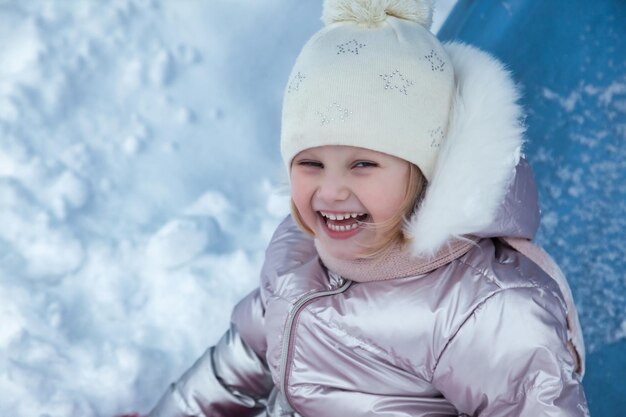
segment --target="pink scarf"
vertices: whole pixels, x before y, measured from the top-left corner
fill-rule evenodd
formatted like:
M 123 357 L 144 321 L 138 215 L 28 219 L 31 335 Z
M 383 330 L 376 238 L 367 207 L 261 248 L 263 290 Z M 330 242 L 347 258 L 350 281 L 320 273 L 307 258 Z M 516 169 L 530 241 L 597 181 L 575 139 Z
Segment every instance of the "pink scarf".
M 379 281 L 425 274 L 438 268 L 467 253 L 475 244 L 477 237 L 467 240 L 456 240 L 445 246 L 430 257 L 414 257 L 399 244 L 395 244 L 382 254 L 373 258 L 347 260 L 334 257 L 327 253 L 316 238 L 315 246 L 322 261 L 327 268 L 343 277 L 352 281 L 361 282 Z

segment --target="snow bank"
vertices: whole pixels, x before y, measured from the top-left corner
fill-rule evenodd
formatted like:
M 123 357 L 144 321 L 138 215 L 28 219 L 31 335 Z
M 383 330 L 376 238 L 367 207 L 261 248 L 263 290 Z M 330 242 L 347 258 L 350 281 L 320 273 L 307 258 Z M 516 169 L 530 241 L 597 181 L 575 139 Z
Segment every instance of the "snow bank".
M 167 387 L 227 326 L 232 305 L 255 286 L 264 248 L 275 226 L 289 210 L 278 156 L 276 134 L 280 111 L 280 92 L 297 48 L 318 25 L 308 14 L 319 14 L 318 7 L 284 6 L 275 1 L 254 6 L 235 2 L 223 3 L 132 1 L 106 2 L 16 2 L 0 6 L 0 287 L 0 416 L 105 416 L 134 409 L 146 411 Z M 281 51 L 277 44 L 293 27 L 284 23 L 288 16 L 271 16 L 279 6 L 289 13 L 308 18 L 292 42 L 290 53 Z

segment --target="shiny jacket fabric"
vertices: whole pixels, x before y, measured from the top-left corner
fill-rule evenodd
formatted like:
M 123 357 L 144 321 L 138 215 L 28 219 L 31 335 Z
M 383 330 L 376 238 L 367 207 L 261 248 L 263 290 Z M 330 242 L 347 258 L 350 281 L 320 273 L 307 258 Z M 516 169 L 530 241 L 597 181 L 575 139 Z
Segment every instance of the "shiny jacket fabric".
M 451 237 L 470 234 L 480 239 L 470 251 L 447 264 L 423 275 L 371 282 L 349 282 L 324 267 L 311 240 L 288 218 L 279 226 L 267 250 L 260 285 L 234 308 L 231 328 L 164 395 L 149 416 L 154 417 L 204 416 L 400 417 L 471 416 L 489 417 L 586 416 L 588 411 L 574 355 L 584 364 L 584 349 L 574 306 L 556 282 L 531 260 L 503 242 L 502 238 L 533 239 L 539 223 L 537 190 L 528 164 L 519 155 L 523 140 L 516 86 L 501 64 L 488 55 L 465 45 L 447 45 L 455 70 L 457 94 L 448 134 L 439 155 L 436 170 L 409 228 L 414 253 L 431 251 Z M 577 352 L 567 350 L 570 338 Z
M 413 416 L 588 416 L 583 389 L 567 346 L 566 306 L 557 284 L 531 261 L 496 239 L 484 238 L 468 253 L 427 275 L 384 281 L 361 283 L 347 281 L 324 269 L 311 242 L 288 218 L 277 230 L 268 249 L 260 286 L 235 307 L 230 330 L 164 395 L 150 417 L 199 416 Z

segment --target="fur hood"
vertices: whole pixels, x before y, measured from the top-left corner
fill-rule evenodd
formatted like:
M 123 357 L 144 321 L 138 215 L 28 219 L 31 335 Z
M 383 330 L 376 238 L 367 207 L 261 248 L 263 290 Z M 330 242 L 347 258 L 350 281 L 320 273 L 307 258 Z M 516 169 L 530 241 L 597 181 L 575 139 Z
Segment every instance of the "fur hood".
M 424 197 L 405 226 L 405 234 L 411 238 L 410 250 L 414 256 L 429 257 L 454 240 L 470 235 L 480 237 L 498 237 L 533 261 L 558 283 L 566 305 L 569 345 L 577 362 L 580 375 L 584 373 L 585 351 L 583 336 L 570 288 L 563 273 L 549 255 L 529 242 L 538 230 L 540 216 L 537 189 L 530 167 L 521 156 L 524 132 L 522 107 L 517 103 L 520 94 L 509 73 L 499 61 L 477 48 L 458 43 L 446 43 L 445 47 L 451 59 L 455 71 L 456 85 L 448 129 L 448 135 L 438 155 L 431 181 L 427 187 Z
M 433 175 L 424 197 L 405 227 L 405 233 L 412 239 L 411 250 L 415 256 L 427 256 L 433 254 L 453 238 L 461 238 L 466 235 L 533 238 L 537 228 L 539 217 L 535 185 L 530 170 L 521 157 L 524 129 L 522 122 L 523 110 L 517 102 L 520 94 L 508 71 L 500 62 L 485 52 L 468 45 L 453 42 L 444 45 L 451 59 L 455 72 L 456 84 L 450 116 L 447 137 L 438 155 Z

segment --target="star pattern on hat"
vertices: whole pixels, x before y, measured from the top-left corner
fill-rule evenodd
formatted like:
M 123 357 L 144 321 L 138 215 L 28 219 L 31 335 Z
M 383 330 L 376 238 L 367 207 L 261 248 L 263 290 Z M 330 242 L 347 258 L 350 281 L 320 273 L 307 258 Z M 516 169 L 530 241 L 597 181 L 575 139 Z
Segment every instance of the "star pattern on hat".
M 397 90 L 405 95 L 408 95 L 408 88 L 414 84 L 411 80 L 407 79 L 400 71 L 396 69 L 392 73 L 388 74 L 380 74 L 380 77 L 385 81 L 384 89 L 393 89 Z
M 359 50 L 368 45 L 358 42 L 355 38 L 349 41 L 342 44 L 338 44 L 337 47 L 338 48 L 337 55 L 348 53 L 354 54 L 355 55 L 359 55 Z
M 307 77 L 300 72 L 296 73 L 298 74 L 295 74 L 288 86 L 288 93 L 291 93 L 295 91 L 299 91 L 300 86 L 302 83 L 306 78 Z
M 328 106 L 325 112 L 317 111 L 316 114 L 320 117 L 320 121 L 322 125 L 326 125 L 337 120 L 344 121 L 352 115 L 352 111 L 340 105 L 336 102 L 334 102 Z
M 439 56 L 435 50 L 431 50 L 429 54 L 424 56 L 429 62 L 430 62 L 432 71 L 439 72 L 443 72 L 445 67 L 445 63 L 443 59 Z
M 444 133 L 442 128 L 438 126 L 438 128 L 430 130 L 429 129 L 429 134 L 432 140 L 430 146 L 432 148 L 439 148 L 444 138 Z

